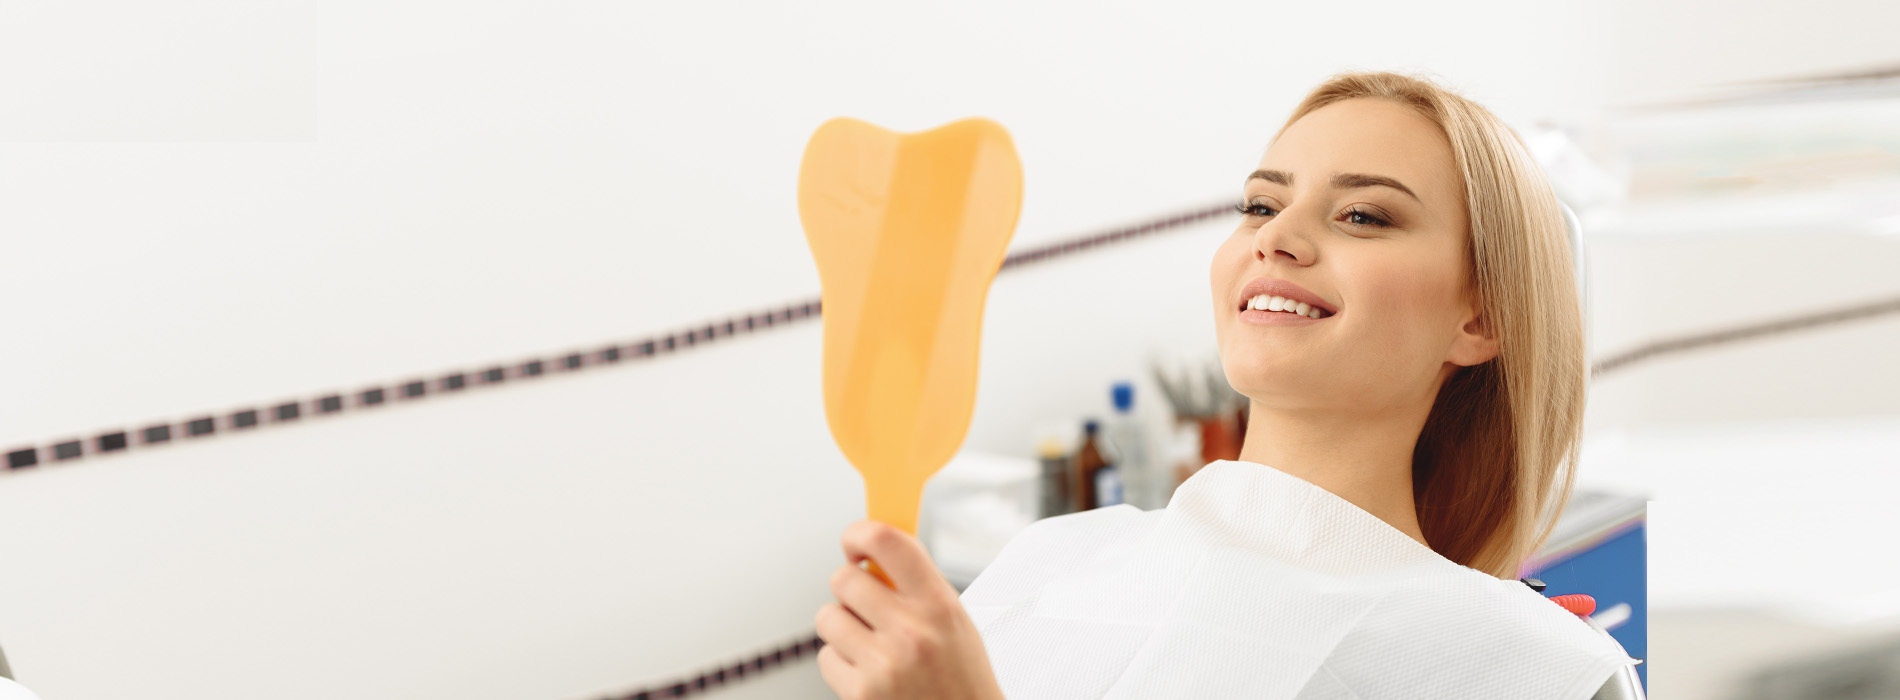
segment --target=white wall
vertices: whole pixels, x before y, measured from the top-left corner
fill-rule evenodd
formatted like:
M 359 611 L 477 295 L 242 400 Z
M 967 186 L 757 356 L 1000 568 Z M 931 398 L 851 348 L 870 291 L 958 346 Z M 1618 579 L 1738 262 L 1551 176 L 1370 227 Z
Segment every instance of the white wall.
M 792 183 L 805 137 L 824 119 L 842 114 L 912 130 L 979 113 L 1010 127 L 1027 168 L 1027 198 L 1015 243 L 1020 247 L 1228 197 L 1304 88 L 1347 67 L 1431 70 L 1516 122 L 1589 123 L 1639 95 L 1735 77 L 1712 68 L 1742 57 L 1795 71 L 1894 55 L 1875 32 L 1782 33 L 1777 22 L 1749 23 L 1683 53 L 1649 19 L 1696 16 L 1695 5 L 1475 2 L 1451 8 L 1398 1 L 1356 5 L 960 3 L 933 7 L 585 3 L 235 3 L 0 5 L 0 385 L 0 450 L 548 353 L 597 346 L 817 295 L 817 279 L 797 223 Z M 825 432 L 818 382 L 819 327 L 813 322 L 662 359 L 99 459 L 0 475 L 0 639 L 20 678 L 49 698 L 582 698 L 623 690 L 787 640 L 807 630 L 837 556 L 835 534 L 862 513 L 858 483 Z M 1107 410 L 1107 387 L 1156 347 L 1212 348 L 1205 263 L 1227 228 L 1212 224 L 1000 276 L 991 291 L 971 448 L 1023 453 L 1034 421 Z M 1598 274 L 1648 280 L 1656 260 L 1696 260 L 1693 246 L 1653 255 L 1641 241 L 1602 246 Z M 734 697 L 823 697 L 807 663 L 732 691 Z M 1869 289 L 1892 245 L 1855 243 L 1860 282 Z M 1806 18 L 1893 10 L 1872 1 L 1806 9 Z M 1605 317 L 1645 313 L 1659 300 L 1618 293 Z

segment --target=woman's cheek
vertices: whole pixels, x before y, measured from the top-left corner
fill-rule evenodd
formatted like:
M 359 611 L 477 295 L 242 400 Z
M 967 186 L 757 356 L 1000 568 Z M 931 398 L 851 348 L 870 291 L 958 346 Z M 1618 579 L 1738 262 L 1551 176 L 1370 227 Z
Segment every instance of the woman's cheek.
M 1343 311 L 1354 323 L 1361 336 L 1356 341 L 1362 348 L 1379 352 L 1388 362 L 1401 359 L 1392 353 L 1413 354 L 1429 344 L 1427 331 L 1433 318 L 1443 315 L 1441 293 L 1429 267 L 1382 260 L 1358 262 L 1351 278 L 1342 280 Z M 1401 361 L 1408 366 L 1413 362 Z

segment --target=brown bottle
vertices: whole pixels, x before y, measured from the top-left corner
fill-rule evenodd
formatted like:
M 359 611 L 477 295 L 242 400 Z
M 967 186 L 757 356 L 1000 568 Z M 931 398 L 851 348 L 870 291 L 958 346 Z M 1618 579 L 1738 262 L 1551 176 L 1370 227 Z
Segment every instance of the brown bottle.
M 1085 511 L 1097 507 L 1098 501 L 1095 486 L 1095 473 L 1105 467 L 1107 463 L 1098 448 L 1096 439 L 1100 423 L 1092 419 L 1085 422 L 1085 437 L 1073 460 L 1075 478 L 1071 485 L 1077 511 Z

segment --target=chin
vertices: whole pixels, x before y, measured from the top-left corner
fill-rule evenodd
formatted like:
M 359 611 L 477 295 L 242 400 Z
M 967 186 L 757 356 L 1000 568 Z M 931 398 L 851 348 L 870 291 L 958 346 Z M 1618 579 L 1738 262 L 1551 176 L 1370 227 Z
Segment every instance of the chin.
M 1315 366 L 1305 357 L 1284 352 L 1275 352 L 1276 348 L 1258 343 L 1226 348 L 1221 357 L 1223 370 L 1230 385 L 1241 394 L 1255 400 L 1259 400 L 1269 396 L 1304 392 L 1316 378 L 1323 376 L 1322 369 Z

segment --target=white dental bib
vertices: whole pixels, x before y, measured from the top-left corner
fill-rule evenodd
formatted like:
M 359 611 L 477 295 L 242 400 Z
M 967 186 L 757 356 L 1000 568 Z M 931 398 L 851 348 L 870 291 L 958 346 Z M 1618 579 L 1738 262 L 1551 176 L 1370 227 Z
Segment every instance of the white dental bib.
M 1122 505 L 1038 521 L 1013 539 L 961 596 L 979 630 L 1008 700 L 1223 698 L 1323 700 L 1588 698 L 1630 657 L 1579 619 L 1516 580 L 1503 580 L 1446 559 L 1378 518 L 1316 485 L 1263 464 L 1224 460 L 1212 462 L 1179 487 L 1166 509 L 1145 512 Z

